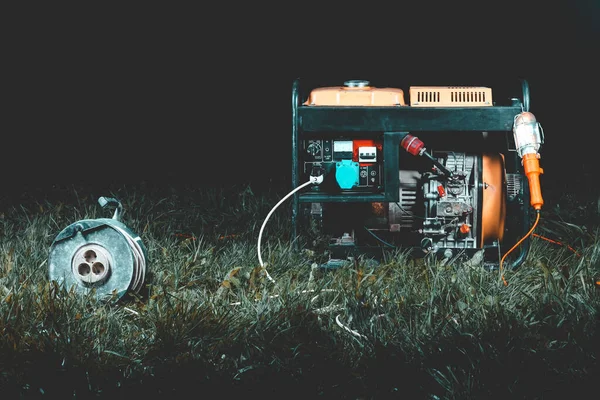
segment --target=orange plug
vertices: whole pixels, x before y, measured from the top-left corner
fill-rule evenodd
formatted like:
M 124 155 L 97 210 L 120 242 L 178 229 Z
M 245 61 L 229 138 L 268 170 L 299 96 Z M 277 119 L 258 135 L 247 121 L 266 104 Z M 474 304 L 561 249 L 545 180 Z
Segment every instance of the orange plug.
M 544 202 L 542 196 L 539 175 L 543 174 L 543 169 L 540 168 L 538 154 L 528 153 L 529 154 L 524 154 L 522 160 L 525 173 L 529 181 L 530 193 L 530 205 L 536 210 L 540 210 Z

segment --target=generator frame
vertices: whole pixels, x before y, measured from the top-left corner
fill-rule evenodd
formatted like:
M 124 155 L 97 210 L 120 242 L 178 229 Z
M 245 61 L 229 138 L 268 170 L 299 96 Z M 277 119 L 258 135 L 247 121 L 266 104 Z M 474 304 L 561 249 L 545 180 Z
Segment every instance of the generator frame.
M 336 193 L 296 192 L 292 198 L 291 231 L 295 250 L 298 248 L 298 222 L 301 203 L 326 203 L 395 202 L 399 201 L 399 185 L 398 172 L 401 148 L 400 140 L 406 133 L 425 132 L 468 132 L 481 135 L 482 132 L 499 137 L 506 143 L 506 147 L 498 151 L 506 151 L 506 165 L 515 173 L 519 174 L 522 182 L 527 182 L 520 159 L 514 150 L 514 141 L 512 131 L 515 116 L 524 111 L 529 111 L 529 85 L 526 79 L 521 79 L 521 98 L 511 97 L 512 104 L 506 106 L 450 107 L 413 107 L 407 106 L 397 107 L 375 106 L 326 106 L 304 105 L 306 94 L 302 92 L 300 79 L 296 79 L 292 86 L 292 168 L 291 172 L 292 188 L 297 188 L 301 183 L 300 151 L 302 141 L 313 134 L 332 139 L 337 135 L 360 135 L 365 138 L 383 137 L 383 157 L 385 166 L 383 174 L 383 190 L 379 193 L 350 194 Z M 521 213 L 522 231 L 518 233 L 524 237 L 530 228 L 529 185 L 523 184 L 517 200 Z M 518 254 L 512 263 L 504 265 L 506 269 L 517 269 L 526 258 L 530 247 L 530 241 L 527 237 L 520 245 Z

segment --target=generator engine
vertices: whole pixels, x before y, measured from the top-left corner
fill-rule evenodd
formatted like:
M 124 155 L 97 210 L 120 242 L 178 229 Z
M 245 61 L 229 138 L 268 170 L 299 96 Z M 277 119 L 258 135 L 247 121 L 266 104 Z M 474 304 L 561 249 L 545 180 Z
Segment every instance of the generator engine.
M 452 176 L 448 177 L 435 172 L 414 170 L 400 170 L 400 177 L 399 202 L 388 203 L 388 225 L 390 232 L 402 232 L 403 230 L 416 232 L 423 236 L 421 242 L 423 247 L 428 250 L 440 248 L 477 248 L 476 238 L 473 234 L 472 229 L 478 229 L 478 222 L 476 217 L 478 209 L 476 183 L 482 179 L 474 168 L 477 160 L 474 155 L 452 152 L 439 159 L 444 166 L 452 171 Z
M 374 255 L 391 248 L 414 248 L 419 255 L 432 254 L 447 258 L 460 254 L 471 256 L 482 249 L 488 264 L 498 264 L 503 252 L 516 243 L 529 227 L 529 186 L 524 184 L 523 162 L 515 147 L 514 122 L 518 116 L 525 117 L 524 106 L 529 104 L 528 84 L 523 80 L 523 101 L 513 97 L 507 106 L 498 106 L 493 102 L 491 89 L 486 87 L 410 87 L 410 105 L 405 104 L 403 89 L 371 87 L 369 81 L 348 81 L 342 86 L 320 87 L 311 90 L 305 99 L 300 99 L 298 80 L 294 85 L 293 106 L 293 179 L 296 185 L 322 175 L 322 183 L 295 195 L 293 220 L 295 235 L 297 222 L 330 237 L 332 261 L 360 254 Z M 538 135 L 533 143 L 520 146 L 535 149 L 529 157 L 537 162 L 539 145 L 544 140 Z M 522 262 L 528 249 L 526 242 L 512 264 L 514 268 Z M 531 167 L 536 179 L 542 170 Z M 536 125 L 529 125 L 529 133 L 535 132 Z

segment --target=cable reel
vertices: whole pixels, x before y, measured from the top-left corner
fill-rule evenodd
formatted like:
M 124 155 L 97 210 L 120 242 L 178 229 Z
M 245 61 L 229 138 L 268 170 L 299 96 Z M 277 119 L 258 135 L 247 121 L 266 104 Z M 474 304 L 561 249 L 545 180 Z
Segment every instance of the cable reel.
M 147 251 L 139 236 L 119 220 L 122 212 L 122 205 L 117 199 L 105 197 L 99 197 L 98 202 L 104 209 L 109 205 L 117 205 L 113 218 L 86 219 L 78 221 L 66 227 L 57 235 L 50 248 L 48 261 L 49 267 L 49 279 L 55 281 L 69 290 L 73 288 L 80 293 L 85 294 L 95 290 L 96 297 L 102 300 L 113 298 L 119 300 L 129 293 L 139 292 L 144 283 L 147 267 Z

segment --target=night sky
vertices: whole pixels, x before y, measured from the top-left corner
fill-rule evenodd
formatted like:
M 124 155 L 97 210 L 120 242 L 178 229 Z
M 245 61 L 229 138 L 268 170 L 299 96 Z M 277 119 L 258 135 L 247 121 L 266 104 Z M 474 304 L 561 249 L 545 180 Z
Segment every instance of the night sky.
M 309 84 L 339 85 L 349 79 L 367 79 L 374 86 L 404 87 L 406 97 L 410 85 L 476 85 L 493 87 L 495 99 L 520 93 L 519 77 L 530 82 L 531 109 L 543 126 L 547 141 L 541 151 L 545 175 L 560 179 L 592 169 L 597 156 L 591 140 L 597 133 L 598 64 L 594 59 L 600 43 L 599 5 L 592 1 L 577 0 L 554 4 L 528 5 L 524 2 L 478 2 L 487 6 L 457 8 L 454 2 L 418 2 L 422 5 L 404 9 L 367 6 L 334 8 L 335 13 L 294 3 L 286 7 L 258 9 L 253 6 L 231 6 L 229 12 L 177 8 L 103 11 L 104 18 L 87 14 L 47 20 L 42 12 L 25 16 L 28 25 L 15 33 L 14 56 L 4 59 L 15 67 L 11 79 L 18 88 L 9 107 L 17 125 L 7 129 L 2 164 L 6 190 L 20 191 L 23 185 L 40 187 L 59 183 L 129 183 L 141 181 L 193 183 L 198 186 L 245 181 L 289 185 L 291 163 L 291 89 L 294 78 L 301 77 Z

